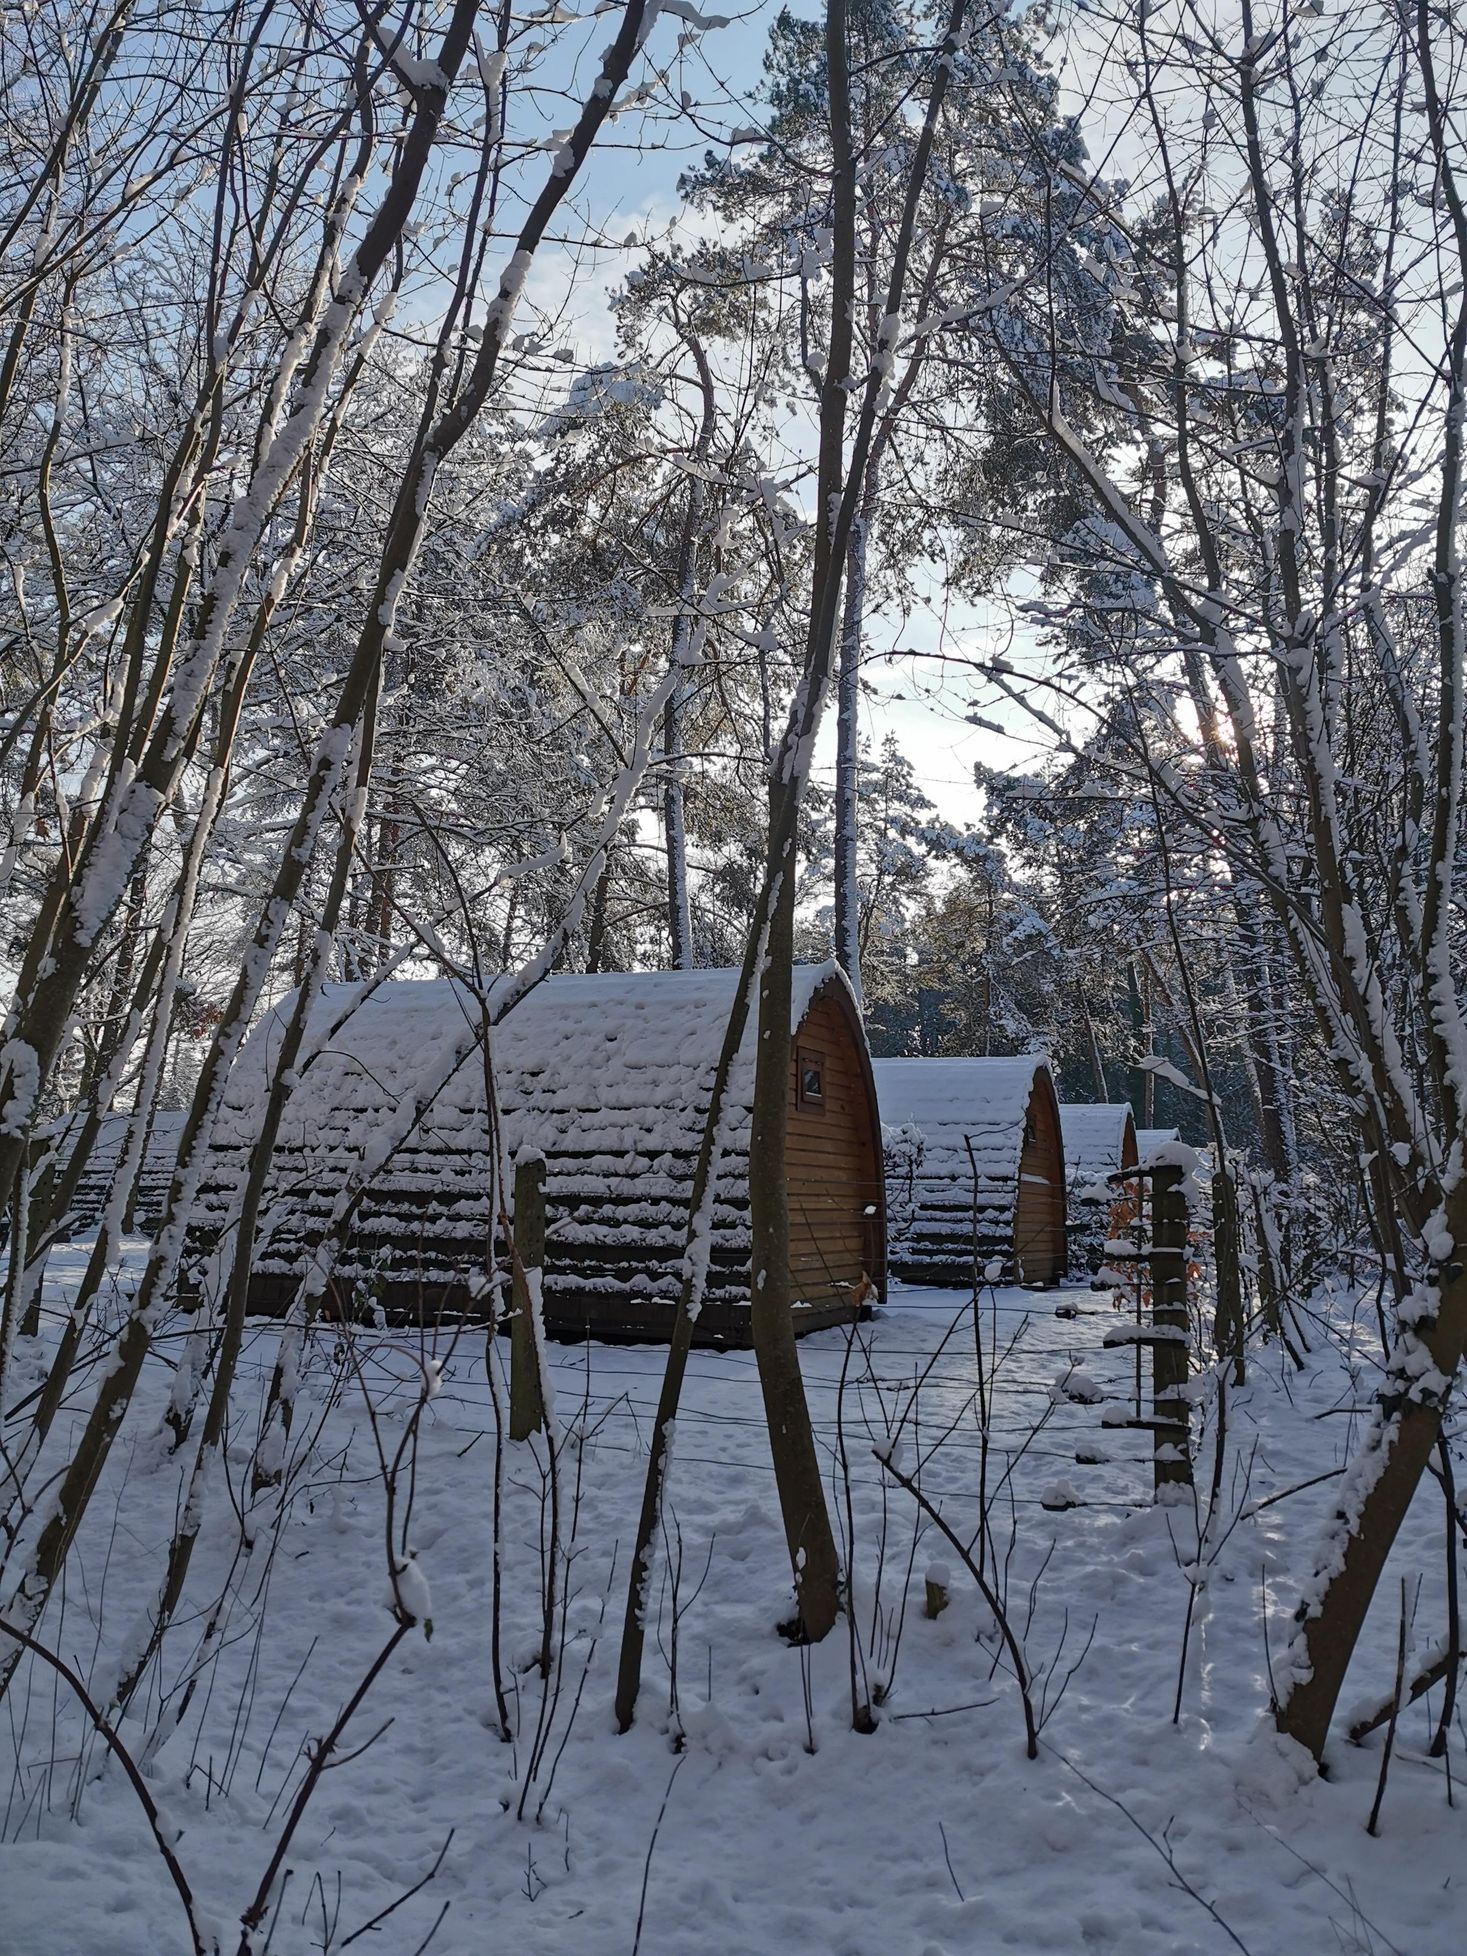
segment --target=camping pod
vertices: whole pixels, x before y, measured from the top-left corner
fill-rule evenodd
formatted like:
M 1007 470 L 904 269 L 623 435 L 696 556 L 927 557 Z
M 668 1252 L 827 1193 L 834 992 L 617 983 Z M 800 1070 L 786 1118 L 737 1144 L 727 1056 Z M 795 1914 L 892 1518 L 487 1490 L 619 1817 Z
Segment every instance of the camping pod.
M 1105 1242 L 1116 1235 L 1134 1212 L 1135 1192 L 1108 1178 L 1138 1165 L 1138 1138 L 1131 1107 L 1126 1103 L 1062 1103 L 1060 1111 L 1064 1143 L 1068 1205 L 1069 1252 L 1074 1275 L 1092 1277 L 1103 1267 Z
M 1065 1183 L 1060 1113 L 1048 1064 L 1042 1057 L 880 1060 L 874 1062 L 886 1147 L 892 1273 L 908 1282 L 941 1286 L 966 1285 L 997 1261 L 1006 1280 L 1044 1286 L 1061 1282 L 1066 1264 Z
M 1181 1138 L 1177 1126 L 1138 1129 L 1136 1133 L 1138 1160 L 1144 1164 L 1160 1148 Z
M 360 1000 L 360 987 L 327 986 L 307 1034 L 321 1045 L 291 1090 L 279 1128 L 253 1257 L 250 1304 L 257 1312 L 287 1309 L 329 1225 L 354 1203 L 349 1232 L 326 1243 L 328 1311 L 413 1320 L 484 1312 L 490 1258 L 505 1251 L 497 1237 L 486 1084 L 492 1078 L 505 1162 L 537 1154 L 545 1160 L 546 1229 L 542 1289 L 546 1328 L 555 1336 L 662 1338 L 669 1335 L 681 1286 L 693 1175 L 738 974 L 727 969 L 683 972 L 549 976 L 493 1026 L 486 1054 L 480 1010 L 467 992 L 451 981 L 388 981 Z M 885 1285 L 885 1224 L 879 1125 L 869 1057 L 856 1004 L 844 978 L 832 965 L 796 968 L 789 1058 L 788 1189 L 796 1330 L 805 1331 L 863 1314 Z M 748 1343 L 750 1278 L 748 1162 L 756 1037 L 751 1021 L 730 1072 L 722 1157 L 706 1244 L 709 1274 L 694 1337 L 701 1343 Z M 210 1153 L 192 1259 L 196 1284 L 209 1284 L 210 1251 L 228 1231 L 291 1000 L 259 1024 L 235 1069 Z

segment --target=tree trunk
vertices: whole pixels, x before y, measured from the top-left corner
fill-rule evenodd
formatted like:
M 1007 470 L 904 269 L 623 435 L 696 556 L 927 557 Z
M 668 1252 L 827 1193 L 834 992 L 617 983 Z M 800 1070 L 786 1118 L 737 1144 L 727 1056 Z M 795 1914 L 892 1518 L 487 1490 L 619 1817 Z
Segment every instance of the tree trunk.
M 747 1025 L 757 973 L 762 970 L 768 943 L 769 888 L 762 885 L 745 947 L 734 1002 L 720 1048 L 693 1177 L 680 1294 L 650 1440 L 638 1529 L 632 1556 L 618 1667 L 615 1712 L 618 1730 L 625 1733 L 633 1721 L 639 1689 L 647 1610 L 673 1435 L 695 1320 L 702 1304 L 719 1170 L 727 1137 L 729 1077 Z
M 1399 1333 L 1369 1434 L 1344 1480 L 1331 1531 L 1299 1612 L 1298 1627 L 1276 1683 L 1274 1714 L 1277 1729 L 1321 1759 L 1335 1707 L 1377 1583 L 1440 1436 L 1444 1403 L 1467 1344 L 1467 1271 L 1455 1260 L 1442 1272 L 1435 1315 Z M 1447 1228 L 1458 1247 L 1467 1239 L 1467 1187 L 1459 1186 L 1447 1208 Z
M 361 961 L 363 977 L 385 970 L 391 958 L 397 875 L 397 854 L 401 840 L 401 825 L 396 813 L 384 811 L 376 824 L 376 839 L 371 868 L 371 891 L 367 927 L 368 943 Z
M 1076 992 L 1084 1025 L 1092 1079 L 1092 1087 L 1097 1103 L 1104 1104 L 1108 1102 L 1109 1096 L 1104 1064 L 1094 1020 L 1089 1007 L 1082 982 L 1077 982 Z
M 1233 1171 L 1227 1160 L 1221 1135 L 1216 1136 L 1217 1164 L 1212 1183 L 1213 1260 L 1216 1298 L 1214 1348 L 1217 1360 L 1232 1359 L 1234 1384 L 1243 1385 L 1245 1378 L 1246 1321 L 1244 1307 L 1241 1256 L 1241 1230 L 1237 1189 Z
M 1188 1352 L 1187 1251 L 1188 1213 L 1180 1168 L 1166 1163 L 1153 1171 L 1151 1239 L 1153 1430 L 1155 1496 L 1159 1502 L 1168 1498 L 1173 1487 L 1191 1489 L 1193 1478 L 1190 1454 L 1190 1405 L 1186 1395 L 1189 1375 Z
M 1155 1050 L 1150 978 L 1148 973 L 1143 973 L 1142 984 L 1138 994 L 1141 1035 L 1145 1050 L 1148 1054 Z M 1143 1070 L 1143 1124 L 1148 1127 L 1156 1126 L 1156 1075 L 1148 1068 Z M 1132 964 L 1132 982 L 1135 983 L 1135 968 Z
M 799 1634 L 810 1642 L 825 1637 L 835 1621 L 840 1601 L 840 1570 L 809 1413 L 793 1326 L 786 1149 L 789 1098 L 794 910 L 794 817 L 781 806 L 793 796 L 787 785 L 775 782 L 771 795 L 770 874 L 778 877 L 767 957 L 760 980 L 756 1069 L 750 1150 L 751 1270 L 751 1327 L 788 1550 L 794 1571 Z
M 513 1245 L 509 1438 L 519 1442 L 546 1428 L 541 1372 L 541 1341 L 543 1326 L 536 1321 L 541 1311 L 540 1287 L 543 1279 L 545 1224 L 545 1163 L 542 1155 L 518 1159 L 514 1176 Z
M 329 974 L 330 951 L 357 844 L 364 826 L 371 768 L 377 691 L 370 692 L 358 738 L 353 782 L 344 785 L 342 831 L 337 845 L 326 903 L 306 979 L 298 993 L 277 1054 L 259 1133 L 254 1140 L 233 1231 L 234 1246 L 220 1317 L 214 1376 L 188 1483 L 188 1494 L 169 1549 L 164 1576 L 151 1615 L 152 1628 L 126 1666 L 112 1698 L 119 1711 L 125 1711 L 169 1625 L 181 1599 L 204 1514 L 208 1478 L 228 1431 L 231 1392 L 244 1336 L 259 1216 L 280 1124 L 308 1030 L 311 1010 Z M 198 1380 L 186 1357 L 175 1374 L 173 1395 L 165 1415 L 176 1448 L 183 1445 L 191 1428 Z M 189 1137 L 180 1147 L 180 1168 L 187 1152 L 201 1158 L 213 1120 L 201 1123 L 198 1102 L 189 1117 Z M 199 1333 L 213 1331 L 202 1320 L 213 1302 L 207 1294 L 200 1303 Z M 271 1387 L 272 1402 L 279 1392 L 279 1359 Z M 202 1166 L 192 1172 L 196 1191 Z
M 834 946 L 836 959 L 850 982 L 858 1002 L 863 999 L 860 957 L 860 904 L 858 874 L 859 809 L 859 672 L 866 585 L 869 526 L 875 508 L 874 475 L 870 475 L 861 513 L 852 526 L 846 564 L 846 580 L 838 654 L 834 875 Z
M 108 1000 L 92 1066 L 87 1077 L 87 1090 L 92 1090 L 105 1078 L 122 1038 L 126 1012 L 132 996 L 139 951 L 143 938 L 147 896 L 148 860 L 145 853 L 131 880 Z
M 609 888 L 613 872 L 612 851 L 608 845 L 595 887 L 588 930 L 586 972 L 595 974 L 609 968 L 607 961 L 607 909 Z
M 688 878 L 683 784 L 682 701 L 677 693 L 668 702 L 664 717 L 664 756 L 666 764 L 664 795 L 664 825 L 667 867 L 667 896 L 670 964 L 673 969 L 691 969 L 694 963 Z
M 1126 1015 L 1131 1029 L 1133 1052 L 1143 1057 L 1155 1050 L 1148 991 L 1144 995 L 1145 970 L 1133 957 L 1126 966 Z M 1134 1063 L 1129 1068 L 1131 1104 L 1138 1109 L 1138 1126 L 1155 1127 L 1155 1077 L 1151 1070 Z
M 666 764 L 664 809 L 670 960 L 673 969 L 691 969 L 694 963 L 692 927 L 687 862 L 683 772 L 683 712 L 693 689 L 679 685 L 669 700 L 664 717 L 664 753 Z M 677 610 L 671 641 L 672 665 L 679 668 L 688 666 L 694 633 L 693 601 L 697 572 L 698 548 L 707 506 L 707 484 L 701 472 L 691 475 L 677 567 Z M 716 395 L 712 372 L 699 339 L 684 327 L 682 335 L 697 365 L 702 399 L 702 415 L 693 454 L 699 463 L 705 463 L 715 427 Z

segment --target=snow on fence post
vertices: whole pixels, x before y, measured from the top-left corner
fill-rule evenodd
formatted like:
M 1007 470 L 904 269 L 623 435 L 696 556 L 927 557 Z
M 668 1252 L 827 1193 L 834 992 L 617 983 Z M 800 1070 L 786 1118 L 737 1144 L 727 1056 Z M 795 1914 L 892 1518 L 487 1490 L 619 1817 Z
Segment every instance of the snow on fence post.
M 1156 1499 L 1168 1499 L 1164 1490 L 1174 1486 L 1191 1488 L 1193 1480 L 1190 1450 L 1190 1403 L 1187 1397 L 1189 1330 L 1186 1278 L 1189 1213 L 1183 1186 L 1184 1170 L 1178 1163 L 1158 1162 L 1152 1172 L 1152 1221 L 1150 1259 L 1152 1275 L 1152 1354 L 1154 1469 Z
M 538 1350 L 532 1310 L 542 1279 L 545 1232 L 545 1158 L 538 1154 L 517 1162 L 514 1181 L 510 1396 L 510 1439 L 520 1441 L 545 1428 Z
M 950 1591 L 950 1579 L 946 1563 L 935 1562 L 927 1570 L 924 1581 L 924 1614 L 929 1619 L 936 1619 L 948 1607 L 951 1600 Z

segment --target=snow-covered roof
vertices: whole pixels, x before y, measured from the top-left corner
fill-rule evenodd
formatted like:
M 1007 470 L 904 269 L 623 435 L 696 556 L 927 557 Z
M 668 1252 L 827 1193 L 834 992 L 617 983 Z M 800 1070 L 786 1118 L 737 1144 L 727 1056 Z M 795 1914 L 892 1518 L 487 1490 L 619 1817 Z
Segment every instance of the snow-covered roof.
M 1099 1182 L 1126 1163 L 1129 1153 L 1126 1147 L 1128 1132 L 1133 1132 L 1133 1115 L 1129 1103 L 1062 1103 L 1060 1109 L 1067 1176 L 1071 1184 Z
M 1179 1139 L 1179 1130 L 1176 1126 L 1164 1127 L 1142 1128 L 1137 1130 L 1138 1157 L 1141 1162 L 1146 1162 L 1160 1148 Z
M 498 1096 L 511 1154 L 530 1147 L 549 1154 L 573 1137 L 578 1151 L 624 1152 L 654 1139 L 666 1147 L 700 1131 L 737 980 L 737 970 L 717 968 L 682 972 L 551 975 L 520 1001 L 489 1035 Z M 482 1128 L 485 1074 L 479 1056 L 482 1016 L 472 994 L 452 980 L 386 982 L 358 1004 L 305 1069 L 289 1100 L 280 1136 L 301 1144 L 328 1135 L 350 1142 L 357 1117 L 391 1109 L 432 1081 L 443 1081 L 425 1121 L 432 1127 L 458 1128 L 467 1114 Z M 260 1022 L 234 1068 L 215 1139 L 245 1143 L 253 1138 L 279 1041 L 295 1001 L 292 994 Z M 791 1032 L 797 1031 L 818 992 L 842 978 L 835 964 L 796 967 Z M 747 1110 L 752 1106 L 755 1029 L 752 1013 L 729 1084 L 730 1105 Z M 306 1031 L 308 1048 L 350 1005 L 360 986 L 326 985 Z
M 915 1125 L 936 1145 L 948 1133 L 962 1151 L 962 1134 L 990 1136 L 1004 1145 L 1016 1135 L 1020 1143 L 1036 1072 L 1048 1069 L 1044 1057 L 1031 1055 L 1014 1058 L 885 1058 L 873 1060 L 883 1122 L 892 1125 Z

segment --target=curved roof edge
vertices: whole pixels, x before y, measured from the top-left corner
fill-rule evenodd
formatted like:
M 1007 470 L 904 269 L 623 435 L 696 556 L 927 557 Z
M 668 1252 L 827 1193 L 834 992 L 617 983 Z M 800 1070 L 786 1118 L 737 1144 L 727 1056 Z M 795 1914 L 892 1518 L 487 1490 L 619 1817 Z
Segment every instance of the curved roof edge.
M 926 1132 L 946 1126 L 969 1128 L 1007 1128 L 1023 1122 L 1039 1074 L 1053 1086 L 1048 1054 L 1038 1053 L 1003 1058 L 876 1058 L 873 1064 L 884 1121 L 891 1125 L 912 1124 Z

